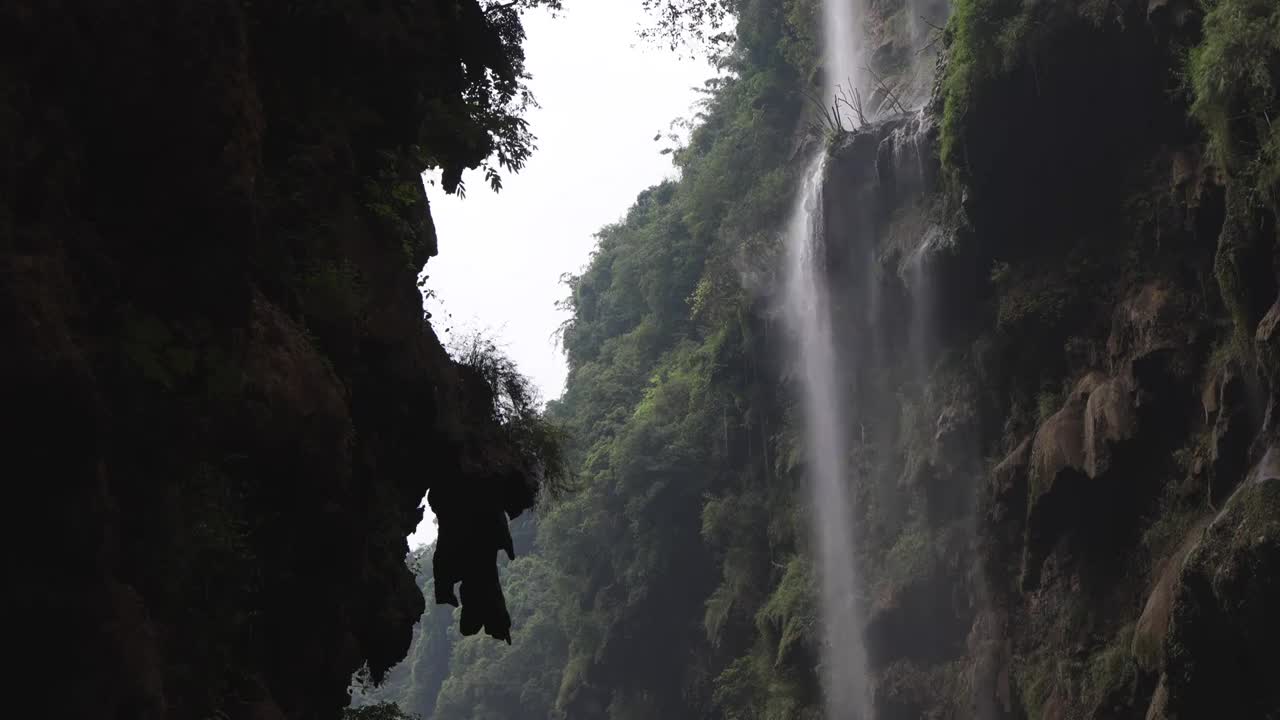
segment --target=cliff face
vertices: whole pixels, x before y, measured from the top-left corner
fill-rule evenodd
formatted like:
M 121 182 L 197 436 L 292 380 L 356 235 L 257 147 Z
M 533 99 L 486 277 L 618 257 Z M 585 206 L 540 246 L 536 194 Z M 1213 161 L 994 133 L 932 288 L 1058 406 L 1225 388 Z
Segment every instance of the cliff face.
M 825 200 L 832 286 L 844 288 L 840 309 L 846 356 L 854 358 L 849 403 L 863 432 L 853 443 L 862 513 L 859 563 L 869 583 L 867 641 L 878 717 L 1131 718 L 1269 717 L 1280 704 L 1264 675 L 1274 623 L 1258 612 L 1277 601 L 1274 449 L 1276 274 L 1276 187 L 1265 180 L 1266 135 L 1245 116 L 1232 144 L 1203 125 L 1179 70 L 1191 46 L 1193 71 L 1218 42 L 1240 50 L 1249 40 L 1222 34 L 1223 5 L 1266 26 L 1275 10 L 1245 3 L 1010 4 L 957 2 L 934 104 L 917 118 L 896 120 L 848 137 L 833 151 Z M 1272 40 L 1253 48 L 1275 80 L 1277 53 Z
M 137 2 L 120 3 L 8 2 L 0 14 L 0 157 L 0 231 L 4 393 L 11 487 L 19 492 L 6 503 L 12 561 L 5 615 L 22 626 L 20 646 L 50 716 L 119 718 L 334 717 L 346 703 L 350 674 L 366 660 L 376 676 L 404 655 L 424 601 L 403 561 L 424 493 L 434 491 L 442 518 L 500 518 L 530 505 L 537 486 L 501 433 L 485 379 L 452 363 L 425 320 L 414 280 L 436 243 L 418 172 L 441 166 L 447 186 L 493 151 L 492 135 L 463 104 L 478 72 L 515 81 L 511 45 L 474 3 L 333 3 Z M 505 633 L 505 612 L 497 595 L 474 593 L 476 612 L 495 635 Z M 492 573 L 493 556 L 446 557 L 454 575 Z M 502 545 L 506 520 L 486 523 L 483 542 Z

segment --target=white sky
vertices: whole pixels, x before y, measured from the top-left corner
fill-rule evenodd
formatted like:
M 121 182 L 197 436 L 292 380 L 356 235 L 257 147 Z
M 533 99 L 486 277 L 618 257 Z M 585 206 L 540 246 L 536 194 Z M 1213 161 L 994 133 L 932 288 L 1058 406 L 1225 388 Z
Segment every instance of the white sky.
M 439 300 L 427 304 L 443 343 L 478 329 L 493 337 L 539 389 L 544 400 L 561 395 L 566 373 L 563 355 L 554 344 L 554 332 L 566 316 L 554 307 L 566 294 L 560 275 L 582 270 L 596 241 L 592 235 L 602 226 L 620 219 L 639 191 L 674 174 L 668 157 L 658 152 L 667 143 L 652 141 L 657 133 L 667 134 L 671 120 L 688 115 L 697 95 L 693 89 L 715 73 L 705 60 L 685 58 L 637 38 L 637 28 L 648 21 L 638 0 L 564 0 L 564 11 L 554 18 L 542 10 L 526 14 L 526 65 L 533 79 L 528 83 L 541 107 L 527 114 L 538 147 L 521 174 L 504 176 L 504 190 L 492 193 L 477 170 L 465 174 L 466 199 L 445 195 L 438 185 L 426 187 L 439 240 L 439 255 L 427 264 L 427 286 Z M 430 512 L 409 539 L 410 548 L 430 542 L 437 532 Z

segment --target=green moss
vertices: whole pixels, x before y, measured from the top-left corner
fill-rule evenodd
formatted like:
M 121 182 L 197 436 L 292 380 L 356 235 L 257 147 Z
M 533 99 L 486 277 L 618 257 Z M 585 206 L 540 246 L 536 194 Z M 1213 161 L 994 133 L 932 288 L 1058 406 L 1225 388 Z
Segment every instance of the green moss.
M 1058 665 L 1057 661 L 1047 654 L 1030 658 L 1019 658 L 1015 661 L 1013 672 L 1022 708 L 1028 720 L 1038 720 L 1043 717 L 1045 708 L 1056 686 Z
M 1209 717 L 1208 708 L 1227 707 L 1220 717 L 1267 717 L 1266 711 L 1277 707 L 1275 689 L 1250 681 L 1255 668 L 1267 667 L 1266 661 L 1274 652 L 1274 610 L 1277 540 L 1280 535 L 1280 480 L 1245 482 L 1228 500 L 1220 513 L 1196 540 L 1181 569 L 1172 607 L 1172 616 L 1165 642 L 1166 662 L 1171 698 L 1176 696 L 1179 706 L 1195 712 L 1185 716 Z M 1220 687 L 1229 691 L 1226 700 L 1220 700 Z
M 968 163 L 964 141 L 967 126 L 982 93 L 982 86 L 1009 74 L 1031 62 L 1052 30 L 1063 23 L 1082 20 L 1098 28 L 1117 11 L 1116 4 L 1108 0 L 1083 0 L 1072 7 L 1067 3 L 1040 3 L 1021 0 L 954 0 L 945 36 L 947 44 L 947 64 L 942 83 L 943 113 L 940 136 L 940 158 L 944 175 L 953 181 L 958 179 Z
M 1031 19 L 1025 10 L 1010 17 L 999 30 L 995 40 L 995 45 L 999 52 L 1001 63 L 1001 68 L 1006 71 L 1011 70 L 1017 63 L 1018 54 L 1025 43 L 1031 24 Z
M 923 522 L 914 522 L 904 528 L 885 555 L 883 579 L 895 585 L 901 585 L 924 576 L 932 565 L 933 559 L 931 550 L 933 544 L 929 529 Z
M 1219 342 L 1213 347 L 1206 361 L 1205 378 L 1212 378 L 1225 372 L 1230 365 L 1239 361 L 1239 347 L 1230 342 Z
M 1272 0 L 1201 0 L 1206 10 L 1203 39 L 1190 53 L 1187 73 L 1193 96 L 1192 113 L 1208 131 L 1211 148 L 1218 162 L 1251 190 L 1253 201 L 1276 206 L 1280 175 L 1280 57 L 1280 5 Z
M 1077 278 L 1064 277 L 1061 272 L 1053 271 L 1038 273 L 1029 268 L 1015 268 L 999 288 L 1000 293 L 997 310 L 997 329 L 1008 332 L 1019 332 L 1027 327 L 1054 328 L 1066 318 L 1085 291 L 1074 282 Z
M 1031 22 L 1028 9 L 1018 0 L 958 0 L 953 5 L 953 12 L 946 31 L 948 58 L 942 89 L 944 103 L 940 145 L 942 167 L 948 176 L 955 177 L 964 163 L 962 141 L 965 123 L 972 109 L 974 91 L 978 84 L 1018 65 Z
M 1201 503 L 1186 496 L 1182 489 L 1182 483 L 1175 481 L 1167 483 L 1154 511 L 1151 522 L 1143 534 L 1141 541 L 1153 563 L 1168 556 L 1205 511 Z M 1174 459 L 1182 472 L 1189 472 L 1196 457 L 1207 457 L 1212 436 L 1211 428 L 1206 428 L 1195 436 L 1191 444 L 1174 453 Z
M 1247 234 L 1241 231 L 1240 224 L 1246 220 L 1241 215 L 1244 211 L 1243 205 L 1229 202 L 1228 215 L 1224 223 L 1214 261 L 1214 275 L 1224 304 L 1232 320 L 1235 351 L 1240 355 L 1246 354 L 1250 341 L 1252 323 L 1241 273 L 1242 256 L 1246 253 Z
M 1082 699 L 1088 708 L 1095 708 L 1111 696 L 1136 680 L 1136 668 L 1130 652 L 1135 625 L 1131 623 L 1122 628 L 1109 643 L 1090 656 L 1086 664 L 1082 681 L 1081 692 Z
M 1037 413 L 1040 424 L 1045 422 L 1062 408 L 1065 401 L 1065 393 L 1062 388 L 1055 389 L 1051 388 L 1044 388 L 1036 396 Z
M 1248 548 L 1260 545 L 1262 540 L 1272 536 L 1280 522 L 1280 482 L 1273 481 L 1249 483 L 1234 494 L 1224 512 L 1224 521 L 1217 523 L 1206 539 L 1227 540 L 1234 548 Z M 1218 547 L 1214 551 L 1219 551 L 1224 548 Z M 1225 520 L 1230 515 L 1230 521 Z

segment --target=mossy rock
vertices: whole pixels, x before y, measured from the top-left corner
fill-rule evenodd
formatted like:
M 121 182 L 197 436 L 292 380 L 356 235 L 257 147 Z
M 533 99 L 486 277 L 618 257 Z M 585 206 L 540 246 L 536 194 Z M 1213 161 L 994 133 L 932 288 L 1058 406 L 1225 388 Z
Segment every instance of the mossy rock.
M 1169 625 L 1177 582 L 1187 556 L 1197 544 L 1205 526 L 1200 523 L 1192 526 L 1176 549 L 1160 566 L 1156 582 L 1150 593 L 1134 630 L 1130 653 L 1141 669 L 1152 672 L 1162 669 L 1165 659 L 1164 641 Z
M 1121 628 L 1110 642 L 1091 655 L 1085 667 L 1081 683 L 1081 694 L 1085 707 L 1091 710 L 1093 717 L 1116 717 L 1122 715 L 1137 679 L 1137 667 L 1130 653 L 1134 632 L 1134 625 L 1130 624 Z
M 1188 79 L 1194 99 L 1191 113 L 1206 129 L 1217 161 L 1238 181 L 1247 187 L 1255 202 L 1275 204 L 1280 183 L 1280 125 L 1273 121 L 1280 102 L 1280 6 L 1270 0 L 1204 0 L 1202 4 L 1206 11 L 1201 42 L 1191 51 L 1188 66 Z
M 1280 637 L 1280 619 L 1274 611 L 1280 604 L 1280 478 L 1261 472 L 1239 487 L 1187 558 L 1176 589 L 1165 648 L 1169 692 L 1168 715 L 1171 719 L 1218 717 L 1273 717 L 1280 706 L 1280 686 L 1274 684 L 1275 640 Z

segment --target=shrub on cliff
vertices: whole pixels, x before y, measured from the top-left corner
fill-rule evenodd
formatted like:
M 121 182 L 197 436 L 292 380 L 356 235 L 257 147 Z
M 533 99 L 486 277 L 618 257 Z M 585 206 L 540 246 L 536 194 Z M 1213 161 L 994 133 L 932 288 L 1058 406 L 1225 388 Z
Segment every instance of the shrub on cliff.
M 1255 201 L 1275 206 L 1280 185 L 1280 4 L 1270 0 L 1205 0 L 1204 40 L 1190 52 L 1189 79 L 1194 98 L 1191 112 L 1208 130 L 1212 149 L 1221 165 L 1251 188 Z
M 459 364 L 479 375 L 489 390 L 489 409 L 496 424 L 504 436 L 504 447 L 514 453 L 510 460 L 520 465 L 538 493 L 557 495 L 569 489 L 571 476 L 564 457 L 565 431 L 547 419 L 541 411 L 538 394 L 528 377 L 522 374 L 511 359 L 491 340 L 475 333 L 453 346 L 452 353 Z
M 974 85 L 985 77 L 997 72 L 1010 70 L 1019 63 L 1019 50 L 1030 24 L 1029 13 L 1018 0 L 958 0 L 954 3 L 952 18 L 947 27 L 944 39 L 949 54 L 942 87 L 944 102 L 940 154 L 944 167 L 953 172 L 962 165 L 959 139 L 962 133 L 961 127 L 969 110 Z

